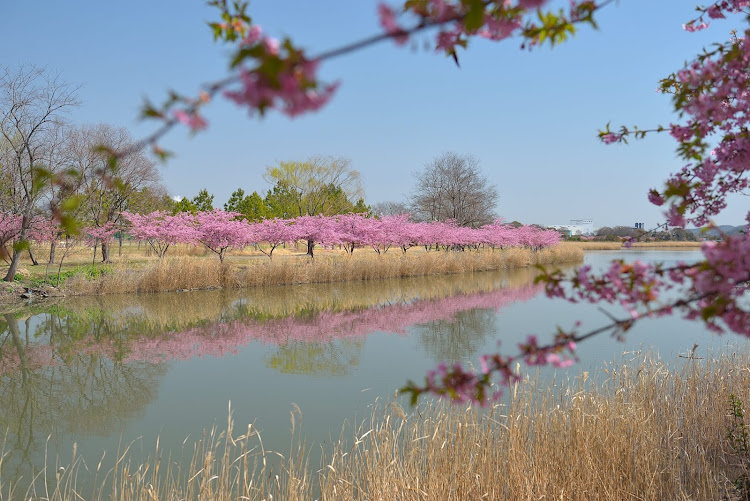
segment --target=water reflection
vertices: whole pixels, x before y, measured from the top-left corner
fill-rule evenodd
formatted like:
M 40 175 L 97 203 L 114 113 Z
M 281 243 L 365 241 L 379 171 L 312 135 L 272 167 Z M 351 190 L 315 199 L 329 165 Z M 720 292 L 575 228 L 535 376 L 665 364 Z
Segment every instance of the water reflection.
M 497 334 L 496 321 L 496 311 L 492 309 L 472 309 L 464 311 L 457 312 L 453 320 L 439 320 L 426 323 L 415 326 L 420 344 L 429 356 L 436 362 L 454 362 L 473 358 L 486 341 Z
M 470 358 L 495 333 L 495 312 L 508 304 L 533 298 L 541 290 L 530 283 L 534 273 L 523 269 L 512 273 L 495 273 L 360 283 L 312 285 L 243 291 L 220 291 L 146 296 L 78 298 L 47 307 L 0 315 L 0 431 L 8 433 L 3 451 L 13 450 L 12 459 L 4 461 L 2 477 L 18 478 L 42 467 L 48 436 L 52 435 L 51 449 L 60 450 L 74 441 L 89 441 L 96 437 L 117 437 L 129 424 L 142 421 L 147 408 L 159 398 L 159 389 L 167 373 L 189 362 L 210 388 L 221 388 L 229 378 L 238 379 L 238 374 L 218 373 L 207 364 L 195 365 L 202 359 L 221 359 L 232 354 L 258 358 L 269 382 L 274 374 L 352 378 L 359 367 L 368 335 L 376 331 L 404 336 L 416 329 L 416 342 L 434 362 Z
M 309 374 L 335 376 L 345 376 L 350 374 L 352 368 L 358 365 L 363 344 L 363 340 L 342 339 L 344 340 L 333 340 L 327 343 L 294 341 L 278 346 L 274 352 L 267 354 L 264 358 L 266 366 L 277 370 L 282 373 L 293 374 Z
M 511 274 L 482 274 L 454 277 L 448 288 L 440 279 L 407 280 L 390 283 L 324 285 L 318 291 L 313 287 L 279 287 L 263 291 L 178 294 L 140 297 L 81 299 L 55 306 L 41 313 L 26 316 L 26 325 L 33 324 L 33 335 L 27 335 L 22 352 L 0 345 L 0 375 L 15 374 L 24 363 L 25 369 L 66 365 L 81 355 L 104 357 L 113 362 L 158 364 L 171 360 L 187 360 L 197 357 L 220 357 L 238 353 L 251 342 L 258 341 L 279 346 L 277 353 L 268 357 L 268 365 L 284 372 L 346 374 L 341 364 L 355 365 L 362 342 L 341 343 L 336 340 L 360 340 L 375 331 L 404 334 L 411 325 L 422 325 L 423 346 L 437 361 L 469 356 L 493 330 L 489 314 L 465 313 L 478 308 L 496 310 L 510 303 L 528 300 L 539 292 L 539 288 L 527 282 L 533 277 L 527 272 Z M 11 327 L 0 325 L 6 338 L 14 340 Z M 6 314 L 15 327 L 18 320 Z M 338 369 L 326 366 L 326 359 Z
M 4 465 L 5 474 L 15 471 L 17 477 L 31 461 L 33 456 L 41 451 L 49 434 L 58 439 L 69 434 L 105 435 L 118 430 L 120 422 L 141 416 L 145 406 L 155 398 L 159 378 L 166 372 L 164 367 L 147 363 L 124 364 L 98 354 L 78 352 L 66 349 L 65 343 L 58 345 L 52 344 L 59 336 L 51 336 L 49 344 L 37 344 L 41 326 L 33 327 L 32 318 L 4 314 L 0 326 L 0 428 L 5 432 L 5 448 L 14 450 L 14 459 Z M 64 324 L 54 316 L 48 316 L 47 322 L 58 327 Z

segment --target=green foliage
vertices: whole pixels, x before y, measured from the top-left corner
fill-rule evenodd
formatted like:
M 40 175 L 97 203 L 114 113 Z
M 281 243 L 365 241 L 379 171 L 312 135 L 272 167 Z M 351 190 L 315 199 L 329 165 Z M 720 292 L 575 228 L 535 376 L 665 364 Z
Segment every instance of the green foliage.
M 369 217 L 373 217 L 373 212 L 371 207 L 365 203 L 364 199 L 360 197 L 357 202 L 353 207 L 353 211 L 352 212 L 360 214 L 365 214 Z
M 214 195 L 208 193 L 206 189 L 201 189 L 198 194 L 192 201 L 198 211 L 204 212 L 214 210 L 213 203 Z
M 294 217 L 306 215 L 332 215 L 351 212 L 355 206 L 351 201 L 361 197 L 362 191 L 359 172 L 350 168 L 350 162 L 347 158 L 328 156 L 330 157 L 311 157 L 301 162 L 296 161 L 280 162 L 277 166 L 268 167 L 264 177 L 273 187 L 266 197 L 266 202 L 272 212 L 271 217 Z
M 190 199 L 186 198 L 182 198 L 174 204 L 172 211 L 174 215 L 175 214 L 183 212 L 188 212 L 194 214 L 198 211 L 195 205 Z
M 55 274 L 42 277 L 33 278 L 26 280 L 30 287 L 36 288 L 44 286 L 58 286 L 62 284 L 68 279 L 79 276 L 88 280 L 96 280 L 112 272 L 113 268 L 109 265 L 87 265 L 74 268 L 70 270 L 62 271 L 59 275 Z M 16 274 L 15 281 L 24 281 L 23 276 Z
M 149 187 L 144 187 L 135 191 L 130 195 L 128 203 L 129 212 L 141 214 L 147 214 L 156 211 L 170 211 L 174 209 L 175 202 L 163 191 Z
M 239 188 L 232 193 L 227 203 L 224 204 L 224 210 L 242 214 L 242 219 L 255 222 L 261 221 L 269 216 L 270 211 L 265 200 L 255 191 L 250 195 L 246 195 L 243 189 Z
M 192 200 L 184 198 L 175 203 L 172 210 L 173 214 L 184 212 L 188 212 L 194 214 L 198 212 L 210 211 L 214 209 L 213 205 L 214 195 L 208 193 L 207 189 L 202 189 Z
M 13 250 L 16 252 L 20 252 L 26 250 L 28 250 L 30 247 L 28 240 L 19 240 L 13 244 Z
M 290 218 L 302 215 L 304 212 L 301 205 L 301 197 L 298 191 L 292 188 L 284 180 L 278 180 L 272 189 L 268 191 L 264 200 L 264 204 L 267 209 L 268 217 Z

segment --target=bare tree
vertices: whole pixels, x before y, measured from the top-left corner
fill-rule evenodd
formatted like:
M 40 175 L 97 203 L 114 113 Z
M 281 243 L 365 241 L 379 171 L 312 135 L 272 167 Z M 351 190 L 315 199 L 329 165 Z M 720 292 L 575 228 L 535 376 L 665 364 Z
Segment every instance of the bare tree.
M 0 164 L 5 172 L 2 178 L 10 184 L 4 197 L 12 206 L 12 211 L 22 216 L 22 226 L 19 239 L 22 243 L 26 240 L 35 210 L 44 192 L 50 185 L 51 176 L 60 166 L 58 162 L 62 135 L 61 130 L 66 121 L 65 116 L 69 109 L 78 105 L 75 89 L 42 69 L 34 67 L 21 67 L 17 69 L 2 68 L 0 78 L 0 154 Z M 18 246 L 14 251 L 10 266 L 4 281 L 12 281 L 17 270 L 22 249 Z
M 497 190 L 480 171 L 478 159 L 470 155 L 459 155 L 448 151 L 428 163 L 423 171 L 416 174 L 417 183 L 413 192 L 412 209 L 416 217 L 424 220 L 439 221 L 450 219 L 454 220 L 461 226 L 477 227 L 490 223 L 496 218 L 495 209 L 498 198 Z
M 127 130 L 106 124 L 80 126 L 71 132 L 66 143 L 66 153 L 69 163 L 80 175 L 80 192 L 84 198 L 81 208 L 81 216 L 86 224 L 97 227 L 102 227 L 109 223 L 119 223 L 122 211 L 131 210 L 142 205 L 144 192 L 165 193 L 156 164 L 147 157 L 143 151 L 136 151 L 119 159 L 115 165 L 109 163 L 108 149 L 119 151 L 133 148 L 133 141 Z M 109 261 L 110 251 L 108 242 L 102 242 L 102 261 Z
M 372 206 L 372 210 L 374 214 L 381 217 L 384 216 L 392 216 L 410 213 L 412 210 L 407 204 L 402 202 L 385 201 L 377 203 Z

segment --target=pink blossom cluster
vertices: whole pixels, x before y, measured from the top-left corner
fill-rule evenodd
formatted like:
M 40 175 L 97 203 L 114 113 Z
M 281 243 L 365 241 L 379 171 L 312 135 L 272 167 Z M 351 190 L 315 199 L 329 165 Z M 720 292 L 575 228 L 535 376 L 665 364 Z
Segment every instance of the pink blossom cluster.
M 173 216 L 160 211 L 145 215 L 123 213 L 124 218 L 128 221 L 131 235 L 138 240 L 148 242 L 159 257 L 163 257 L 170 245 L 177 243 L 202 244 L 217 254 L 222 261 L 227 250 L 266 242 L 267 247 L 259 246 L 260 250 L 270 257 L 279 245 L 304 240 L 326 246 L 343 246 L 349 254 L 358 246 L 372 247 L 379 253 L 386 253 L 391 247 L 399 247 L 404 253 L 409 247 L 418 246 L 452 248 L 476 248 L 483 245 L 492 248 L 525 247 L 537 250 L 557 244 L 560 233 L 533 226 L 516 227 L 498 222 L 475 229 L 457 226 L 454 222 L 411 222 L 408 215 L 385 216 L 381 218 L 369 218 L 361 214 L 346 214 L 334 216 L 304 216 L 293 219 L 269 219 L 255 223 L 239 219 L 235 213 L 214 210 L 193 215 L 182 213 Z
M 277 39 L 263 35 L 260 25 L 253 25 L 247 29 L 248 35 L 241 41 L 238 55 L 243 64 L 239 69 L 238 81 L 240 89 L 225 91 L 224 95 L 238 105 L 248 108 L 250 113 L 258 112 L 262 114 L 269 109 L 278 109 L 289 117 L 295 117 L 306 112 L 318 110 L 328 102 L 338 88 L 338 82 L 331 84 L 321 84 L 317 76 L 319 61 L 308 59 L 302 50 L 294 48 L 288 39 L 281 45 Z
M 457 363 L 450 366 L 441 363 L 435 370 L 429 371 L 422 386 L 409 382 L 402 392 L 411 394 L 411 401 L 415 404 L 421 394 L 430 394 L 447 399 L 454 403 L 470 402 L 484 406 L 493 400 L 499 399 L 503 393 L 503 389 L 520 381 L 520 374 L 511 367 L 513 363 L 522 360 L 527 364 L 533 366 L 551 365 L 563 369 L 570 367 L 576 362 L 576 333 L 559 330 L 553 342 L 547 345 L 541 345 L 535 335 L 529 335 L 524 343 L 519 344 L 519 354 L 515 356 L 504 356 L 498 353 L 482 355 L 479 359 L 480 371 L 464 368 L 462 364 Z
M 721 333 L 727 330 L 750 337 L 750 233 L 733 236 L 726 236 L 721 242 L 707 242 L 703 244 L 703 253 L 706 257 L 705 261 L 685 271 L 684 275 L 673 276 L 674 280 L 680 282 L 687 281 L 694 294 L 700 300 L 684 305 L 685 317 L 696 320 L 703 320 L 710 330 Z
M 547 296 L 561 297 L 571 301 L 618 303 L 636 320 L 645 316 L 661 316 L 679 312 L 687 319 L 703 321 L 707 328 L 720 334 L 729 331 L 750 337 L 750 237 L 747 233 L 734 236 L 727 236 L 720 242 L 705 242 L 701 248 L 706 260 L 691 264 L 682 263 L 666 269 L 662 264 L 645 264 L 637 261 L 629 265 L 621 261 L 614 261 L 604 273 L 593 273 L 588 266 L 580 267 L 573 278 L 567 278 L 559 271 L 543 274 L 538 280 L 545 282 Z M 677 301 L 664 300 L 664 291 L 679 289 L 682 295 Z M 629 322 L 621 322 L 624 331 L 629 327 Z
M 575 354 L 576 345 L 574 341 L 570 340 L 565 343 L 558 342 L 551 346 L 541 346 L 538 342 L 537 335 L 528 335 L 524 343 L 519 344 L 519 349 L 526 364 L 531 366 L 540 365 L 553 365 L 554 367 L 563 369 L 572 366 L 575 362 L 574 358 Z M 570 356 L 559 355 L 565 348 Z
M 721 19 L 726 18 L 726 14 L 733 14 L 741 12 L 750 5 L 750 0 L 720 0 L 706 7 L 698 7 L 697 9 L 701 14 L 696 18 L 684 24 L 682 28 L 689 32 L 700 31 L 709 27 L 710 23 L 704 20 L 706 16 L 710 19 Z
M 416 20 L 411 30 L 398 22 L 399 11 L 381 2 L 378 6 L 378 18 L 383 29 L 397 44 L 402 45 L 408 41 L 410 33 L 426 26 L 440 26 L 436 39 L 436 49 L 456 58 L 456 47 L 466 47 L 471 37 L 478 36 L 495 41 L 503 40 L 515 35 L 522 35 L 529 45 L 536 45 L 548 40 L 552 43 L 564 39 L 563 32 L 573 30 L 574 23 L 590 21 L 592 13 L 599 7 L 594 1 L 586 0 L 582 1 L 570 0 L 567 13 L 553 16 L 555 23 L 548 23 L 553 17 L 548 17 L 544 23 L 538 23 L 537 10 L 544 6 L 549 0 L 490 0 L 482 2 L 473 2 L 450 0 L 427 0 L 418 2 L 406 2 L 403 7 L 403 12 Z
M 195 238 L 192 221 L 192 215 L 188 213 L 180 213 L 172 215 L 164 211 L 156 211 L 148 214 L 142 214 L 123 212 L 123 217 L 129 222 L 128 231 L 136 240 L 148 243 L 160 259 L 163 257 L 172 244 L 193 242 Z
M 112 240 L 119 229 L 113 221 L 109 221 L 101 226 L 90 226 L 84 229 L 83 232 L 85 239 L 88 245 L 93 246 L 97 245 L 100 243 L 106 243 Z
M 743 38 L 735 38 L 713 50 L 698 57 L 672 76 L 663 81 L 662 87 L 673 93 L 677 111 L 684 120 L 670 125 L 670 134 L 677 141 L 680 154 L 687 162 L 681 170 L 669 178 L 663 191 L 652 190 L 648 198 L 658 206 L 668 201 L 667 217 L 671 225 L 684 227 L 689 222 L 701 227 L 709 223 L 710 218 L 720 213 L 726 206 L 726 197 L 731 194 L 744 192 L 749 186 L 746 173 L 750 162 L 750 141 L 747 131 L 750 126 L 750 116 L 747 112 L 750 105 L 750 45 L 747 41 L 748 31 Z M 715 6 L 732 9 L 748 2 L 718 2 Z
M 58 222 L 52 218 L 38 215 L 32 217 L 32 222 L 27 237 L 30 240 L 39 243 L 43 243 L 50 242 L 56 239 L 61 230 Z M 7 212 L 5 213 L 0 213 L 0 245 L 4 245 L 10 242 L 13 242 L 19 238 L 21 233 L 23 217 L 21 214 Z

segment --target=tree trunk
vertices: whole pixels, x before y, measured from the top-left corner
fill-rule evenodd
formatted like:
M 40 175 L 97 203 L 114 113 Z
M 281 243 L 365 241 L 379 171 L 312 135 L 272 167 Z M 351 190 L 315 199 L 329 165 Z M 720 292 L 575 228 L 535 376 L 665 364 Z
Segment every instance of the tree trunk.
M 7 282 L 14 281 L 16 272 L 20 263 L 21 251 L 14 249 L 13 255 L 10 266 L 6 275 L 3 280 Z M 22 226 L 21 231 L 19 235 L 19 241 L 23 241 L 27 239 L 26 238 L 30 221 L 30 216 L 28 213 L 24 213 L 22 220 Z
M 102 261 L 100 262 L 105 263 L 109 262 L 110 254 L 110 246 L 108 242 L 103 240 L 102 239 L 101 247 Z
M 314 258 L 314 251 L 315 241 L 313 240 L 307 240 L 307 255 L 308 255 L 312 258 Z
M 14 281 L 16 272 L 19 265 L 21 252 L 14 250 L 10 266 L 8 271 L 3 280 L 7 282 Z
M 31 247 L 28 248 L 28 253 L 31 260 L 33 266 L 37 266 L 39 264 L 34 255 L 32 251 Z
M 53 239 L 50 245 L 50 249 L 49 258 L 48 264 L 53 264 L 55 259 L 57 240 L 58 239 Z
M 118 257 L 121 257 L 122 255 L 123 239 L 122 232 L 121 230 L 118 234 L 119 247 L 118 248 Z

